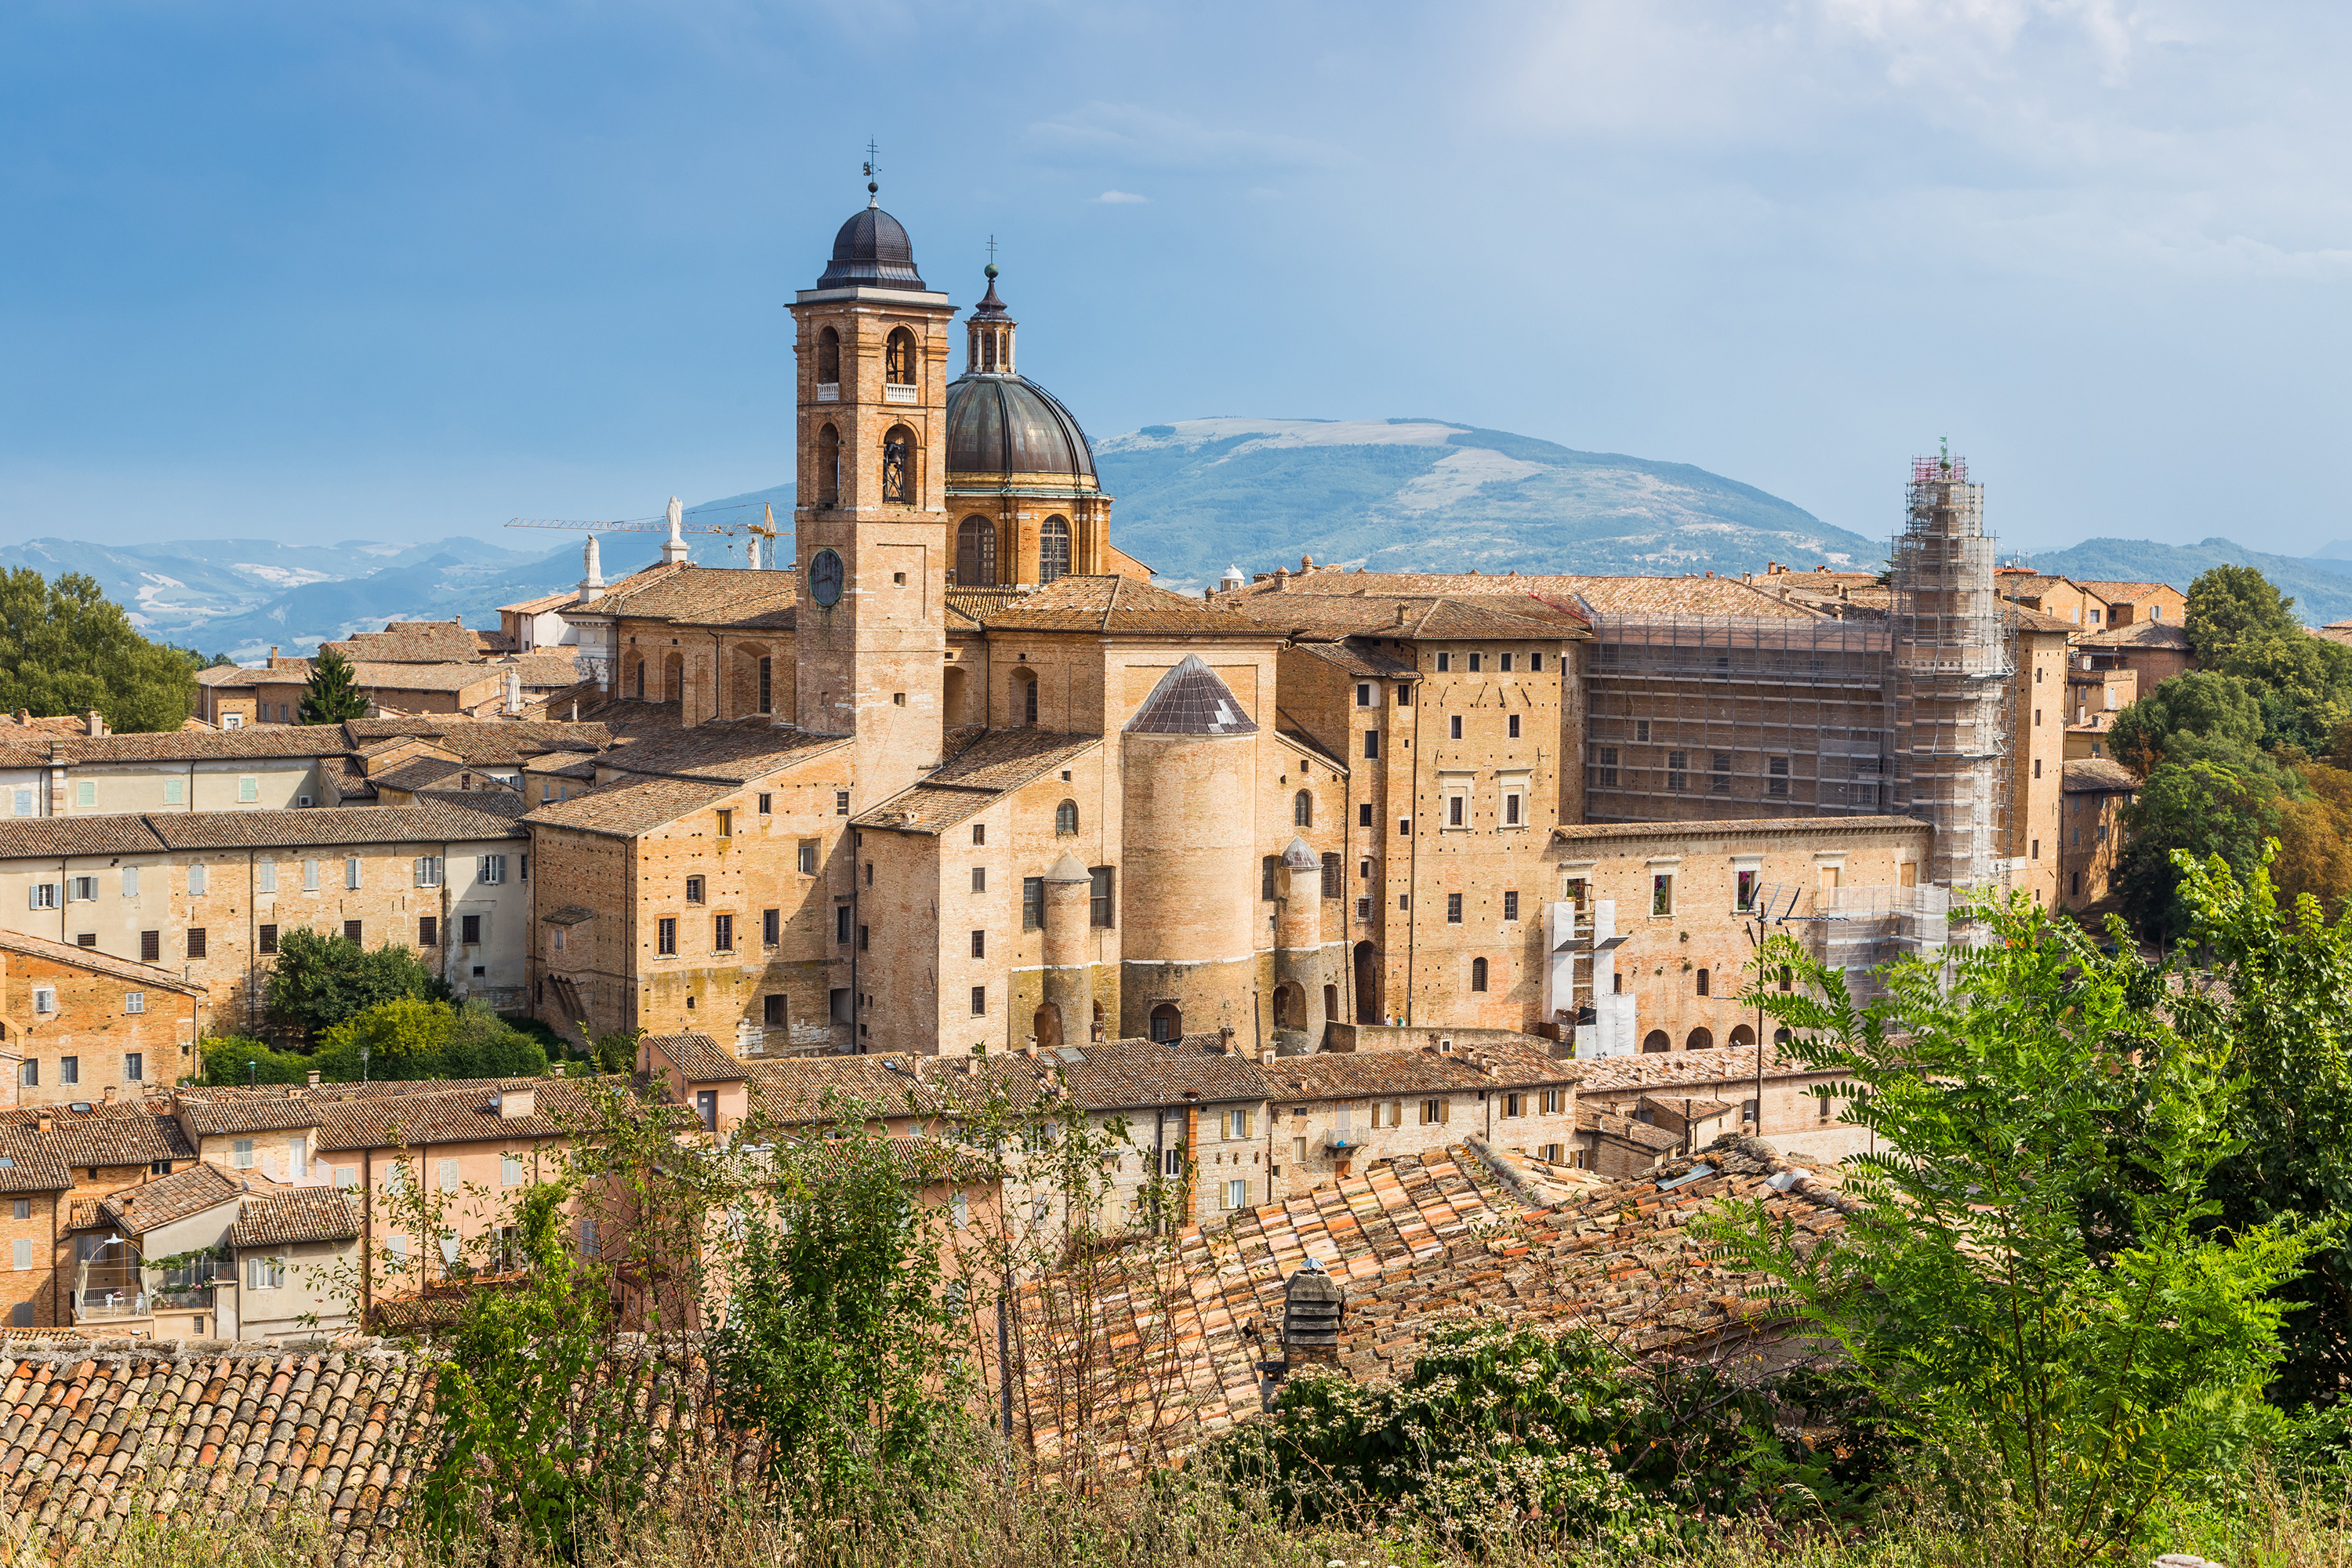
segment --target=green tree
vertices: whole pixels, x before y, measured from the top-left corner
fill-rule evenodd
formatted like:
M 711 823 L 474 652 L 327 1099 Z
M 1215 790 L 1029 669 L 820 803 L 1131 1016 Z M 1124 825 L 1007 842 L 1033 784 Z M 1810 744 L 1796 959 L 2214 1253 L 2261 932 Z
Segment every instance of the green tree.
M 2352 994 L 2352 923 L 2326 921 L 2315 900 L 2297 899 L 2284 910 L 2270 883 L 2267 854 L 2242 878 L 2218 860 L 2180 857 L 2192 940 L 2209 952 L 2216 984 L 2189 989 L 2177 1004 L 2182 1032 L 2210 1045 L 2246 1088 L 2233 1106 L 2237 1147 L 2214 1171 L 2221 1226 L 2240 1231 L 2300 1217 L 2342 1222 L 2352 1214 L 2352 1023 L 2344 1003 Z M 2301 1276 L 2280 1289 L 2279 1298 L 2292 1307 L 2275 1393 L 2290 1404 L 2346 1399 L 2352 1387 L 2352 1244 L 2339 1227 Z
M 2256 567 L 2224 564 L 2209 569 L 2194 580 L 2187 595 L 2187 626 L 2192 650 L 2200 665 L 2208 668 L 2219 668 L 2247 645 L 2270 639 L 2306 635 L 2293 612 L 2294 599 L 2284 595 Z
M 972 1436 L 965 1377 L 959 1373 L 951 1331 L 961 1319 L 940 1278 L 943 1217 L 919 1204 L 913 1183 L 950 1176 L 957 1154 L 942 1148 L 937 1173 L 911 1169 L 891 1139 L 870 1133 L 861 1116 L 845 1118 L 824 1141 L 774 1140 L 751 1154 L 750 1191 L 729 1211 L 735 1239 L 730 1276 L 731 1307 L 714 1345 L 718 1384 L 731 1416 L 759 1430 L 770 1483 L 839 1508 L 867 1498 L 904 1495 L 946 1469 Z
M 263 1040 L 236 1037 L 207 1037 L 199 1043 L 200 1083 L 214 1086 L 257 1084 L 299 1084 L 306 1081 L 308 1072 L 317 1065 L 311 1058 L 299 1052 L 278 1050 Z
M 405 997 L 446 1002 L 451 994 L 446 984 L 408 950 L 388 943 L 372 952 L 345 938 L 294 927 L 282 935 L 278 961 L 267 986 L 267 1011 L 276 1024 L 312 1041 L 355 1014 L 380 1004 Z
M 1981 1518 L 1998 1518 L 2004 1497 L 2024 1511 L 2014 1555 L 2028 1565 L 2119 1559 L 2144 1546 L 2154 1508 L 2224 1477 L 2282 1427 L 2263 1390 L 2279 1360 L 2282 1305 L 2275 1294 L 2322 1237 L 2285 1222 L 2218 1230 L 2213 1167 L 2234 1152 L 2238 1094 L 2222 1045 L 2168 1027 L 2161 1005 L 2172 978 L 2126 944 L 2108 957 L 2090 934 L 2021 896 L 1978 910 L 1983 940 L 1937 963 L 1910 958 L 1885 971 L 1886 996 L 1858 1009 L 1844 981 L 1784 933 L 1767 941 L 1745 998 L 1794 1032 L 1794 1053 L 1812 1068 L 1844 1073 L 1845 1121 L 1873 1132 L 1877 1152 L 1847 1161 L 1845 1225 L 1816 1238 L 1749 1203 L 1711 1222 L 1734 1258 L 1773 1278 L 1782 1300 L 1844 1349 L 1854 1367 L 1932 1449 L 1951 1457 L 1946 1479 Z M 1786 994 L 1764 980 L 1785 970 L 1808 983 Z
M 2234 868 L 2249 869 L 2256 864 L 2266 838 L 2277 835 L 2284 797 L 2276 770 L 2249 766 L 2238 770 L 2215 762 L 2165 763 L 2156 767 L 2124 814 L 2127 840 L 2119 859 L 2116 880 L 2125 914 L 2137 931 L 2150 940 L 2177 941 L 2188 926 L 2189 913 L 2176 895 L 2180 878 L 2173 852 L 2183 849 L 2198 857 L 2219 856 Z
M 35 715 L 52 716 L 98 710 L 110 728 L 122 732 L 179 730 L 191 711 L 196 656 L 140 637 L 121 607 L 107 600 L 96 581 L 81 574 L 65 574 L 50 584 L 32 568 L 0 573 L 0 710 L 27 710 Z
M 537 1077 L 545 1075 L 551 1063 L 543 1045 L 530 1035 L 512 1026 L 482 1001 L 475 998 L 457 1009 L 442 1050 L 439 1076 L 453 1079 Z
M 2114 755 L 2145 775 L 2164 761 L 2214 760 L 2237 763 L 2257 755 L 2265 728 L 2261 700 L 2242 679 L 2205 669 L 2173 677 L 2118 712 L 2111 724 L 2109 746 Z M 2175 755 L 2186 749 L 2196 755 Z
M 368 699 L 355 688 L 352 667 L 336 649 L 323 644 L 314 663 L 299 706 L 300 722 L 306 725 L 335 724 L 366 716 Z
M 446 1003 L 404 994 L 358 1011 L 318 1036 L 317 1061 L 323 1076 L 337 1081 L 354 1081 L 364 1076 L 383 1080 L 432 1079 L 443 1076 L 443 1057 L 456 1020 L 456 1011 Z

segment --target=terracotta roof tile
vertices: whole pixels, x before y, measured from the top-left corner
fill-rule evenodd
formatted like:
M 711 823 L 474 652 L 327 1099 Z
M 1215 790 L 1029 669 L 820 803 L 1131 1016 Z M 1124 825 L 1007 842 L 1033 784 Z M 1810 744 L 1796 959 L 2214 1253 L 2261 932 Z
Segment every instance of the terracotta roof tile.
M 700 625 L 761 625 L 791 629 L 798 579 L 798 573 L 703 567 L 688 564 L 651 567 L 611 585 L 604 597 L 580 608 L 582 614 L 667 620 Z
M 379 632 L 360 633 L 344 641 L 321 644 L 350 660 L 396 663 L 449 663 L 479 659 L 483 652 L 476 634 L 454 621 L 394 621 Z
M 342 727 L 354 751 L 375 742 L 409 737 L 425 738 L 465 762 L 478 765 L 512 765 L 551 752 L 600 752 L 612 742 L 613 731 L 607 724 L 589 720 L 575 722 L 557 720 L 466 719 L 450 715 L 352 720 Z
M 1882 815 L 1807 818 L 1729 819 L 1716 821 L 1641 824 L 1584 824 L 1556 826 L 1552 831 L 1555 843 L 1572 845 L 1672 834 L 1686 836 L 1696 833 L 1734 835 L 1853 834 L 1883 829 L 1927 829 L 1930 825 L 1913 818 Z
M 1237 596 L 1234 612 L 1288 632 L 1329 637 L 1354 636 L 1432 640 L 1533 640 L 1554 642 L 1580 634 L 1581 628 L 1556 616 L 1546 618 L 1517 612 L 1516 605 L 1444 596 L 1360 594 L 1276 594 Z
M 738 784 L 656 777 L 628 777 L 564 800 L 531 807 L 522 820 L 529 825 L 576 830 L 605 837 L 632 838 L 662 826 L 688 814 L 709 807 L 740 792 Z
M 1628 1089 L 1707 1084 L 1735 1085 L 1742 1081 L 1753 1082 L 1758 1053 L 1753 1046 L 1724 1046 L 1697 1050 L 1639 1053 L 1585 1059 L 1580 1093 L 1593 1097 Z M 1805 1075 L 1808 1069 L 1797 1059 L 1780 1055 L 1777 1047 L 1764 1064 L 1768 1080 Z
M 763 718 L 699 724 L 622 741 L 597 759 L 601 766 L 635 774 L 680 777 L 745 784 L 846 742 L 844 737 L 776 728 Z
M 665 1037 L 647 1037 L 647 1047 L 669 1061 L 679 1071 L 688 1083 L 740 1081 L 748 1077 L 742 1063 L 709 1037 L 696 1032 Z
M 970 818 L 1005 795 L 1059 769 L 1076 758 L 1102 745 L 1101 738 L 1019 728 L 988 731 L 919 783 L 859 815 L 857 826 L 936 835 Z
M 204 1137 L 266 1131 L 289 1131 L 319 1126 L 319 1118 L 306 1096 L 283 1089 L 277 1094 L 221 1095 L 206 1089 L 182 1090 L 173 1098 L 174 1111 L 183 1128 L 192 1136 Z
M 200 1163 L 172 1174 L 152 1179 L 105 1196 L 86 1216 L 78 1212 L 73 1224 L 77 1229 L 108 1225 L 134 1237 L 235 1202 L 243 1192 L 238 1183 L 215 1165 Z
M 298 1188 L 247 1199 L 228 1237 L 229 1246 L 237 1249 L 355 1239 L 359 1232 L 355 1206 L 342 1191 L 320 1188 Z
M 1022 597 L 1007 609 L 982 614 L 981 620 L 991 630 L 1091 633 L 1106 636 L 1171 636 L 1262 638 L 1273 635 L 1268 628 L 1240 616 L 1226 608 L 1123 576 L 1067 576 Z
M 1255 1060 L 1208 1044 L 1220 1037 L 1192 1036 L 1175 1042 L 1118 1041 L 1062 1047 L 1058 1052 L 1042 1053 L 1038 1061 L 1055 1065 L 1073 1099 L 1091 1111 L 1199 1103 L 1264 1100 L 1267 1090 L 1266 1076 Z
M 77 1112 L 63 1105 L 24 1109 L 0 1113 L 0 1126 L 31 1132 L 41 1144 L 69 1168 L 144 1166 L 166 1160 L 178 1162 L 196 1159 L 197 1149 L 168 1112 L 168 1100 L 112 1103 L 96 1102 L 89 1112 Z M 51 1118 L 51 1130 L 44 1134 L 37 1131 L 39 1119 Z
M 205 984 L 187 979 L 161 967 L 107 955 L 96 950 L 14 932 L 0 931 L 0 949 L 78 967 L 93 973 L 107 975 L 140 986 L 196 995 L 208 994 Z
M 53 1141 L 26 1125 L 0 1125 L 0 1193 L 63 1192 L 74 1186 L 73 1178 Z
M 1586 1064 L 1513 1050 L 1485 1050 L 1477 1053 L 1494 1070 L 1482 1069 L 1467 1052 L 1445 1053 L 1423 1047 L 1417 1049 L 1324 1053 L 1279 1058 L 1265 1070 L 1269 1088 L 1276 1099 L 1343 1100 L 1455 1090 L 1476 1090 L 1579 1082 Z
M 2136 792 L 2144 787 L 2144 782 L 2127 767 L 2109 758 L 2070 759 L 2063 763 L 2063 793 L 2070 794 Z
M 514 816 L 498 809 L 499 795 L 483 794 L 478 800 L 449 791 L 421 797 L 411 806 L 359 805 L 311 808 L 157 814 L 143 818 L 165 848 L 179 850 L 322 846 L 359 846 L 524 837 Z M 0 823 L 0 845 L 6 845 L 6 825 Z

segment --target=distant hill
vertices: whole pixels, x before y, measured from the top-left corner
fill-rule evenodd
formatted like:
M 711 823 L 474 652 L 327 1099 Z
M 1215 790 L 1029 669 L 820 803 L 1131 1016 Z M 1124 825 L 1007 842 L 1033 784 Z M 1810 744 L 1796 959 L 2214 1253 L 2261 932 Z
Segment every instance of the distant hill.
M 2213 536 L 2190 546 L 2176 546 L 2138 540 L 2093 539 L 2064 550 L 2034 554 L 2026 558 L 2037 570 L 2078 580 L 2163 582 L 2186 591 L 2197 575 L 2214 565 L 2252 565 L 2295 600 L 2295 612 L 2314 626 L 2352 616 L 2352 561 L 2292 558 L 2252 551 L 2226 539 Z
M 1312 553 L 1318 561 L 1387 571 L 1452 570 L 1654 574 L 1763 572 L 1768 563 L 1877 567 L 1887 546 L 1827 524 L 1786 500 L 1689 465 L 1571 449 L 1548 441 L 1434 420 L 1336 421 L 1209 417 L 1147 427 L 1099 442 L 1096 460 L 1104 487 L 1116 497 L 1112 528 L 1119 548 L 1155 567 L 1164 586 L 1197 590 L 1232 564 L 1261 572 Z

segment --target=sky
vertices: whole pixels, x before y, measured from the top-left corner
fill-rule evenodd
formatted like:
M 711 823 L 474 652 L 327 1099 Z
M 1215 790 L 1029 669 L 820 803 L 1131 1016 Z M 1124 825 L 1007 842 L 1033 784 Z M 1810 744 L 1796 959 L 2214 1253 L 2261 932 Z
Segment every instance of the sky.
M 1553 0 L 1549 4 L 751 3 L 280 4 L 10 0 L 0 32 L 0 538 L 497 539 L 508 517 L 635 517 L 790 479 L 791 293 L 814 284 L 836 226 L 864 203 L 865 145 L 878 142 L 882 204 L 908 226 L 925 279 L 969 306 L 993 235 L 1025 371 L 1067 402 L 1095 437 L 1193 416 L 1433 417 L 1711 468 L 1873 537 L 1897 529 L 1906 458 L 1948 437 L 1987 486 L 1988 525 L 2021 550 L 2110 535 L 2185 542 L 2213 535 L 2296 555 L 2352 536 L 2346 467 L 2352 260 L 2352 96 L 2342 92 L 2352 8 L 2095 0 Z

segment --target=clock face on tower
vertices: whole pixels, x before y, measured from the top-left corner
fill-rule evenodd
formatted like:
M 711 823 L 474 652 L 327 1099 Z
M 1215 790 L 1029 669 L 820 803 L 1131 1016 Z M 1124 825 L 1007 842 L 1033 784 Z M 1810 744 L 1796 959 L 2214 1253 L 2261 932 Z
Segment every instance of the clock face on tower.
M 816 552 L 808 568 L 807 577 L 811 598 L 818 606 L 832 607 L 841 599 L 845 580 L 845 567 L 841 557 L 830 547 Z

